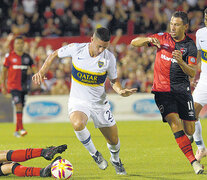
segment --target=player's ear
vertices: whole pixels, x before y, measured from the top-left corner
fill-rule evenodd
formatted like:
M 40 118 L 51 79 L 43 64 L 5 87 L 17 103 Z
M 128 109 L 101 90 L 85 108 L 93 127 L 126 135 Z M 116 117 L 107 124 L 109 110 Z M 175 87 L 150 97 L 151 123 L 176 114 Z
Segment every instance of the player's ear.
M 92 43 L 94 39 L 95 38 L 91 37 L 91 41 Z
M 185 24 L 187 25 L 184 25 L 185 31 L 186 33 L 189 27 L 189 24 Z

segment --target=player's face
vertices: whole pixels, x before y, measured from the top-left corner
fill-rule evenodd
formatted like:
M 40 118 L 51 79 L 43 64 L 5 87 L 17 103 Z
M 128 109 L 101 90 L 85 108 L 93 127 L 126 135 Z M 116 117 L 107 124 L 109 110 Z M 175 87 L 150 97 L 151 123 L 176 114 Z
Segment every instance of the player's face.
M 170 23 L 170 33 L 173 39 L 177 40 L 181 40 L 183 39 L 185 35 L 185 31 L 186 31 L 188 27 L 187 23 L 185 26 L 183 23 L 182 19 L 179 17 L 172 17 Z
M 24 44 L 24 40 L 22 39 L 16 39 L 14 42 L 14 50 L 19 52 L 23 52 Z
M 207 13 L 205 13 L 204 16 L 204 21 L 206 28 L 207 26 Z
M 109 45 L 109 41 L 107 42 L 103 41 L 96 37 L 92 37 L 91 40 L 91 49 L 94 57 L 95 57 L 102 53 Z

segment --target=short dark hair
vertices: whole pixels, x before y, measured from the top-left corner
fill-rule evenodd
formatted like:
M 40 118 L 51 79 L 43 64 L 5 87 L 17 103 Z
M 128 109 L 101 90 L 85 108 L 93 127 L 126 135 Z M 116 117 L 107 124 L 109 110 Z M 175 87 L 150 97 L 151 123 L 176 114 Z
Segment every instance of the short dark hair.
M 110 40 L 110 38 L 111 34 L 109 30 L 107 28 L 101 27 L 102 28 L 97 28 L 94 33 L 96 37 L 97 37 L 101 40 L 105 42 L 111 41 Z
M 172 17 L 180 17 L 182 20 L 184 25 L 188 24 L 189 22 L 188 18 L 187 13 L 186 13 L 182 11 L 177 11 L 173 13 Z
M 207 14 L 207 7 L 204 11 L 205 14 Z

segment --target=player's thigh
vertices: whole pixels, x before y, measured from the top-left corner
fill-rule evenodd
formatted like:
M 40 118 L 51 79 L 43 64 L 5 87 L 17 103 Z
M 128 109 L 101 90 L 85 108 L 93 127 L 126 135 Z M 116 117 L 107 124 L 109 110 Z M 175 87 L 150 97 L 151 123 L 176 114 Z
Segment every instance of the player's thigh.
M 118 129 L 116 124 L 110 127 L 105 127 L 99 128 L 99 129 L 104 136 L 108 143 L 112 145 L 116 145 L 118 142 Z
M 199 114 L 203 107 L 202 105 L 196 102 L 194 102 L 194 106 L 195 110 L 196 120 L 198 120 Z
M 167 92 L 165 93 L 155 93 L 155 97 L 154 98 L 157 106 L 162 116 L 163 122 L 167 122 L 166 120 L 166 116 L 169 114 L 174 113 L 178 113 L 177 106 L 175 99 L 173 95 L 173 94 Z
M 70 121 L 71 122 L 74 129 L 78 131 L 82 130 L 85 127 L 90 116 L 90 111 L 86 104 L 82 103 L 81 103 L 78 101 L 69 101 L 68 106 L 68 110 Z
M 21 91 L 17 90 L 11 90 L 12 100 L 15 105 L 18 104 L 22 104 L 22 95 Z
M 175 96 L 176 98 L 178 110 L 179 116 L 182 120 L 190 121 L 194 121 L 196 120 L 195 115 L 194 102 L 191 94 L 190 93 L 188 94 L 178 94 Z

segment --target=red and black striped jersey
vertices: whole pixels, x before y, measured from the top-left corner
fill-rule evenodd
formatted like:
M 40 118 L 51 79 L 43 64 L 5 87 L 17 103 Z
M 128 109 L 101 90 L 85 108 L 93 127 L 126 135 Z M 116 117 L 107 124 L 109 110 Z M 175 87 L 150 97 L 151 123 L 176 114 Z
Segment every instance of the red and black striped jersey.
M 28 68 L 34 66 L 33 61 L 29 55 L 25 53 L 21 56 L 17 55 L 13 50 L 12 52 L 6 55 L 4 63 L 4 67 L 8 68 L 7 84 L 7 88 L 9 92 L 12 90 L 14 90 L 27 91 L 28 85 L 28 76 L 27 74 Z
M 160 48 L 157 48 L 156 59 L 155 58 L 154 71 L 154 80 L 152 90 L 152 92 L 172 92 L 183 93 L 190 92 L 190 85 L 189 76 L 183 72 L 181 68 L 177 63 L 176 59 L 173 58 L 172 53 L 175 50 L 180 50 L 182 53 L 182 59 L 188 64 L 197 64 L 197 50 L 196 46 L 194 42 L 189 36 L 184 36 L 186 37 L 182 40 L 178 42 L 174 41 L 170 34 L 168 33 L 157 33 L 159 34 L 154 34 L 149 37 L 152 37 L 157 38 L 160 42 Z M 154 46 L 152 43 L 150 45 Z

